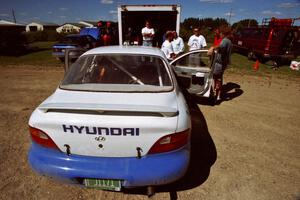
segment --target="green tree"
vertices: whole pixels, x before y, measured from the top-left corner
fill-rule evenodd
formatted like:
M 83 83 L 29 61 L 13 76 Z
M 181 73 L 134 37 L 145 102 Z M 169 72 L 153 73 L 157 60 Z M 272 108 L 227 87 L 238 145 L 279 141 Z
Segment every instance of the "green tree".
M 222 18 L 186 18 L 181 24 L 180 32 L 180 36 L 182 37 L 184 41 L 187 41 L 189 38 L 193 33 L 193 28 L 201 28 L 201 33 L 206 37 L 208 42 L 212 42 L 211 41 L 213 37 L 213 30 L 222 25 L 229 25 L 226 19 Z
M 241 20 L 237 22 L 232 25 L 232 28 L 236 30 L 239 30 L 245 27 L 257 27 L 258 25 L 258 24 L 257 20 L 253 19 L 244 19 L 242 20 Z

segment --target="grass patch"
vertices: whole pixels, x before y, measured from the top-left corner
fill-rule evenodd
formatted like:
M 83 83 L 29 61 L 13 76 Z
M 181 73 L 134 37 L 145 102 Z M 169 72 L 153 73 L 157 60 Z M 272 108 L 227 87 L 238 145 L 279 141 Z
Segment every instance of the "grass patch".
M 52 46 L 57 42 L 36 42 L 29 45 L 32 51 L 25 54 L 21 56 L 0 56 L 0 65 L 27 65 L 46 66 L 50 66 L 63 67 L 63 63 L 55 59 L 52 55 Z M 246 56 L 237 53 L 233 53 L 231 57 L 231 64 L 227 70 L 226 69 L 227 73 L 239 73 L 255 75 L 274 75 L 278 74 L 279 75 L 294 76 L 300 77 L 300 71 L 294 71 L 289 68 L 289 65 L 280 66 L 277 70 L 272 70 L 272 64 L 270 61 L 264 64 L 260 63 L 259 70 L 255 71 L 254 72 L 253 67 L 254 61 L 249 61 Z M 300 56 L 296 60 L 300 61 Z M 189 49 L 186 45 L 186 51 Z
M 52 46 L 57 42 L 37 42 L 29 44 L 29 48 L 28 52 L 24 52 L 24 54 L 19 56 L 0 56 L 0 61 L 1 65 L 26 65 L 47 66 L 54 66 L 61 67 L 63 64 L 58 60 L 52 56 Z
M 253 68 L 255 61 L 251 61 L 245 56 L 237 53 L 233 53 L 231 57 L 231 64 L 229 67 L 228 71 L 231 72 L 239 72 L 256 75 L 261 75 L 272 74 L 276 75 L 276 74 L 280 75 L 293 76 L 298 76 L 300 75 L 300 71 L 294 71 L 290 69 L 289 65 L 283 65 L 278 68 L 279 69 L 274 70 L 272 67 L 272 63 L 273 62 L 269 61 L 266 63 L 261 63 L 259 64 L 259 68 L 256 72 Z M 299 57 L 295 60 L 299 60 L 300 58 Z
M 46 41 L 44 42 L 35 42 L 30 44 L 30 47 L 35 48 L 46 50 L 48 50 L 52 49 L 52 46 L 57 43 L 56 41 L 52 42 L 54 41 Z
M 42 51 L 37 51 L 24 55 L 16 57 L 12 56 L 0 56 L 0 63 L 3 65 L 28 65 L 47 66 L 61 66 L 62 64 L 61 62 L 52 57 L 52 51 L 50 50 L 40 50 Z

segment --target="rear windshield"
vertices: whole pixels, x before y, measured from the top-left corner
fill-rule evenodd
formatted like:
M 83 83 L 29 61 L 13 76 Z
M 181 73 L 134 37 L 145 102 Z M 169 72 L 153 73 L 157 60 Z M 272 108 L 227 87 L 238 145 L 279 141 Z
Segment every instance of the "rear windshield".
M 153 56 L 143 55 L 113 54 L 104 54 L 100 55 L 87 55 L 79 58 L 70 68 L 60 86 L 60 88 L 73 90 L 96 91 L 104 91 L 113 92 L 117 91 L 122 92 L 158 92 L 169 91 L 173 89 L 172 83 L 168 69 L 165 63 L 161 58 Z

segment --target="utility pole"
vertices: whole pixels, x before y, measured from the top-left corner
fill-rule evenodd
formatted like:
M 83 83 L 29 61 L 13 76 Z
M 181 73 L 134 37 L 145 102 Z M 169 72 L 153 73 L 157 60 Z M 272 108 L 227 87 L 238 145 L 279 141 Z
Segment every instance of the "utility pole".
M 229 23 L 231 26 L 231 20 L 232 12 L 232 8 L 230 9 L 229 18 Z
M 14 9 L 12 9 L 12 13 L 14 22 L 16 25 L 16 17 L 15 16 Z

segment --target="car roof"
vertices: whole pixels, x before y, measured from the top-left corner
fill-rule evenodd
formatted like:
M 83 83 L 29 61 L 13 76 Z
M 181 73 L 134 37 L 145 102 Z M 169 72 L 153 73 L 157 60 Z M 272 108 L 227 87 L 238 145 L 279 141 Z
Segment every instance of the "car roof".
M 147 54 L 146 55 L 160 56 L 159 57 L 165 58 L 164 53 L 158 48 L 151 47 L 137 46 L 106 46 L 104 47 L 100 47 L 92 49 L 84 53 L 83 55 L 103 54 L 128 54 L 143 55 Z

